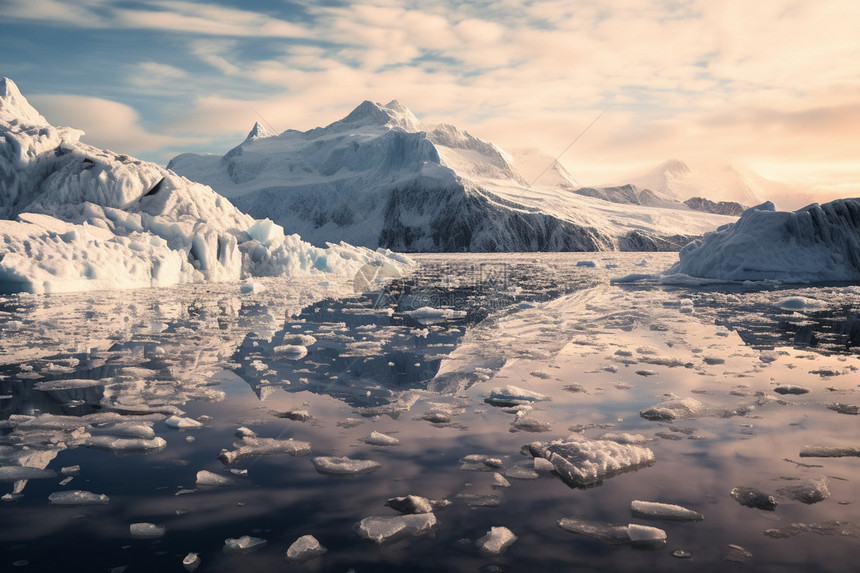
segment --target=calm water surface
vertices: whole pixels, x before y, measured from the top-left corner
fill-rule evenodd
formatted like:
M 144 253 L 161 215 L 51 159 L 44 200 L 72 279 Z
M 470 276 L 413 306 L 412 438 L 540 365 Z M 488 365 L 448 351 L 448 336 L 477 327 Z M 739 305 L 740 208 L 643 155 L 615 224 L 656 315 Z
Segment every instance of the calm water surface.
M 209 285 L 119 293 L 0 297 L 0 466 L 49 471 L 36 479 L 0 481 L 0 571 L 183 571 L 182 558 L 191 551 L 201 555 L 200 571 L 532 571 L 541 568 L 613 571 L 855 571 L 860 531 L 860 457 L 800 457 L 803 446 L 859 447 L 858 416 L 833 409 L 860 405 L 860 288 L 848 284 L 799 288 L 612 286 L 610 277 L 665 269 L 674 257 L 662 254 L 420 255 L 416 274 L 380 284 L 361 276 L 347 279 L 266 280 L 250 293 L 238 285 Z M 563 439 L 573 433 L 596 440 L 608 432 L 643 435 L 657 462 L 586 489 L 570 488 L 551 472 L 526 476 L 534 461 L 520 451 L 529 442 Z M 356 536 L 355 526 L 363 517 L 399 515 L 385 505 L 387 498 L 410 494 L 451 501 L 429 534 L 378 545 Z M 659 527 L 667 533 L 666 547 L 648 550 L 609 544 L 559 528 L 561 517 Z M 264 438 L 310 442 L 312 454 L 252 456 L 225 467 L 217 455 L 237 442 L 236 429 L 245 426 Z M 633 499 L 678 504 L 705 515 L 702 522 L 653 521 L 630 515 Z M 367 475 L 337 477 L 318 473 L 310 460 L 319 455 L 379 461 L 381 468 Z M 702 403 L 702 412 L 672 421 L 645 420 L 639 413 L 668 397 L 692 398 Z M 546 396 L 520 413 L 484 402 L 493 389 L 510 385 Z M 482 556 L 474 542 L 494 526 L 507 526 L 519 539 L 501 556 Z M 284 559 L 287 546 L 306 533 L 316 536 L 329 553 L 297 565 Z M 71 489 L 108 495 L 109 504 L 65 507 L 48 503 L 49 495 Z M 814 504 L 801 503 L 779 490 L 824 477 L 830 496 Z M 728 493 L 737 486 L 755 487 L 776 498 L 773 512 L 742 506 Z M 245 535 L 266 539 L 266 546 L 244 554 L 224 553 L 224 540 Z M 146 451 L 98 447 L 98 437 L 149 439 Z M 166 527 L 159 538 L 132 538 L 129 525 L 143 521 Z M 398 446 L 371 446 L 363 441 L 373 430 L 399 439 Z M 196 485 L 201 469 L 231 480 L 220 488 Z M 164 422 L 171 414 L 203 423 L 198 429 L 177 430 Z M 501 460 L 502 468 L 460 462 L 472 453 Z M 493 488 L 494 472 L 509 476 L 510 488 Z M 805 394 L 779 394 L 775 388 L 788 384 L 804 388 Z M 749 554 L 742 562 L 728 560 L 734 544 Z M 286 352 L 282 345 L 306 345 L 307 354 Z M 691 553 L 689 560 L 672 556 L 679 549 Z M 451 311 L 443 314 L 418 310 L 426 307 Z M 69 477 L 60 469 L 81 466 Z

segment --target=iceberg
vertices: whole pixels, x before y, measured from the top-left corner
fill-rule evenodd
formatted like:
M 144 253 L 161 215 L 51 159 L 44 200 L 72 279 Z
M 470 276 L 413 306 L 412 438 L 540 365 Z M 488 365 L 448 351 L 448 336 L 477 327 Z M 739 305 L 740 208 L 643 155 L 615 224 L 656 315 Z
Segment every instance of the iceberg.
M 483 554 L 490 555 L 500 555 L 517 540 L 517 536 L 506 527 L 502 526 L 493 526 L 485 535 L 476 541 L 476 545 Z
M 254 220 L 207 186 L 191 181 L 157 165 L 81 143 L 81 130 L 53 126 L 32 107 L 9 78 L 0 79 L 0 293 L 24 292 L 45 293 L 165 286 L 208 281 L 237 281 L 246 277 L 325 273 L 353 274 L 365 264 L 390 264 L 397 268 L 407 268 L 411 262 L 404 257 L 343 244 L 316 248 L 268 220 Z
M 725 225 L 684 247 L 679 254 L 680 261 L 666 271 L 663 281 L 673 282 L 671 277 L 681 275 L 727 281 L 779 281 L 785 283 L 810 283 L 860 280 L 860 198 L 837 200 L 820 205 L 815 203 L 793 212 L 776 211 L 773 203 L 769 202 L 747 209 L 735 223 Z
M 291 561 L 303 561 L 326 553 L 327 549 L 321 545 L 315 537 L 311 535 L 304 535 L 291 544 L 286 553 L 286 557 Z

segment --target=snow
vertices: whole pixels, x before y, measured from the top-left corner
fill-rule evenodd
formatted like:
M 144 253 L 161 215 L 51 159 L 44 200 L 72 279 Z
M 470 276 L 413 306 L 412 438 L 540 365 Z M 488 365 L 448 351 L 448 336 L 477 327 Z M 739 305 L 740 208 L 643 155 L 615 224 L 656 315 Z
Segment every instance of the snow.
M 548 443 L 534 442 L 528 445 L 529 450 L 533 456 L 545 458 L 552 463 L 556 471 L 563 481 L 573 487 L 584 487 L 597 484 L 608 478 L 623 472 L 635 470 L 653 464 L 655 460 L 654 454 L 650 449 L 636 445 L 621 444 L 605 440 L 591 440 L 583 438 L 569 439 L 567 441 L 559 440 Z
M 326 553 L 327 549 L 321 545 L 315 537 L 311 535 L 304 535 L 291 544 L 286 553 L 287 560 L 296 561 L 303 561 Z
M 79 490 L 69 490 L 67 491 L 55 492 L 49 495 L 49 502 L 54 505 L 71 506 L 98 505 L 104 505 L 109 503 L 109 497 L 104 494 L 98 494 L 87 491 Z
M 494 526 L 482 537 L 476 541 L 476 545 L 482 553 L 490 555 L 500 555 L 517 540 L 517 536 L 506 527 L 502 526 Z
M 427 533 L 433 529 L 436 524 L 436 516 L 432 513 L 423 513 L 421 514 L 394 516 L 373 516 L 362 519 L 356 526 L 356 533 L 361 537 L 379 543 L 410 536 L 419 536 Z
M 646 518 L 676 521 L 701 521 L 703 518 L 702 514 L 674 504 L 635 500 L 631 502 L 631 511 L 634 516 Z
M 375 471 L 381 467 L 380 463 L 370 460 L 362 460 L 345 457 L 330 457 L 323 456 L 313 458 L 312 461 L 315 468 L 319 473 L 331 475 L 355 475 L 369 473 Z
M 210 186 L 253 216 L 266 217 L 320 246 L 341 240 L 375 249 L 380 246 L 404 252 L 636 250 L 676 250 L 691 239 L 735 218 L 692 211 L 679 202 L 668 200 L 653 204 L 621 204 L 571 191 L 577 184 L 553 158 L 514 158 L 496 146 L 448 124 L 424 125 L 398 101 L 384 105 L 365 101 L 345 118 L 322 128 L 267 135 L 256 125 L 248 138 L 222 156 L 185 153 L 172 159 L 168 166 L 174 172 Z M 528 177 L 516 169 L 519 161 Z
M 840 199 L 823 205 L 813 204 L 793 212 L 776 211 L 773 204 L 769 202 L 746 210 L 736 223 L 723 226 L 686 246 L 679 253 L 680 261 L 666 271 L 665 275 L 682 275 L 724 281 L 779 281 L 785 283 L 804 283 L 860 280 L 860 199 Z M 801 301 L 787 301 L 794 306 Z
M 188 180 L 158 166 L 81 143 L 79 130 L 51 126 L 26 101 L 11 80 L 4 78 L 0 87 L 0 185 L 0 292 L 55 293 L 88 290 L 137 288 L 209 281 L 237 281 L 246 277 L 334 273 L 353 274 L 364 265 L 388 263 L 402 270 L 410 266 L 409 259 L 383 252 L 378 253 L 344 244 L 319 248 L 304 242 L 296 235 L 285 235 L 283 228 L 266 219 L 255 221 L 209 187 Z

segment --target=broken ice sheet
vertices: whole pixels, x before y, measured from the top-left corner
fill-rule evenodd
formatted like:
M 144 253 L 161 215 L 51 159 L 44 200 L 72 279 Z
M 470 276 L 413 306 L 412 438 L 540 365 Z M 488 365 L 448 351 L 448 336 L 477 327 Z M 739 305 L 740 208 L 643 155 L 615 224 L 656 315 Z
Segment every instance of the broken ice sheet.
M 131 537 L 144 538 L 158 538 L 163 536 L 166 532 L 166 528 L 152 523 L 144 522 L 132 523 L 129 528 Z
M 637 500 L 631 501 L 631 512 L 633 516 L 643 518 L 674 521 L 700 521 L 704 519 L 702 514 L 678 505 Z
M 730 495 L 739 503 L 744 506 L 754 508 L 770 511 L 774 511 L 777 504 L 773 496 L 761 490 L 755 488 L 740 486 L 732 489 Z
M 537 392 L 528 390 L 512 385 L 504 386 L 491 389 L 490 395 L 485 400 L 486 403 L 499 407 L 509 407 L 528 404 L 539 401 L 545 401 L 551 398 Z
M 223 476 L 207 470 L 202 470 L 197 472 L 196 477 L 196 487 L 217 487 L 235 485 L 236 483 L 235 479 L 227 476 Z
M 369 445 L 382 447 L 391 446 L 396 446 L 400 444 L 399 439 L 387 435 L 373 430 L 370 435 L 362 439 L 362 441 Z

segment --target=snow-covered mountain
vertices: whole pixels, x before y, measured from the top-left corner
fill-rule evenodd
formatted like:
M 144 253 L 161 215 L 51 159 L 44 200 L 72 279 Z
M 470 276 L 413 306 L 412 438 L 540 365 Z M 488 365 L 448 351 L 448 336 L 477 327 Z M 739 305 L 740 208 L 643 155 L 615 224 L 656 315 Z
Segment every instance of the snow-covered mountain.
M 698 165 L 693 167 L 678 159 L 671 159 L 642 174 L 628 178 L 624 183 L 631 184 L 640 189 L 648 189 L 663 197 L 684 202 L 692 198 L 697 197 L 716 203 L 737 203 L 745 207 L 759 204 L 766 200 L 774 202 L 781 209 L 796 209 L 814 202 L 816 198 L 813 194 L 793 185 L 768 179 L 747 168 L 726 164 Z
M 604 198 L 574 193 L 575 181 L 550 157 L 542 168 L 532 153 L 519 154 L 525 177 L 517 168 L 518 161 L 494 145 L 448 124 L 425 126 L 397 100 L 384 105 L 365 101 L 340 121 L 304 132 L 289 130 L 276 136 L 257 123 L 244 141 L 223 156 L 184 154 L 173 159 L 167 167 L 190 179 L 209 185 L 255 217 L 268 217 L 316 244 L 342 240 L 372 248 L 384 247 L 400 251 L 525 251 L 676 250 L 691 239 L 733 219 L 717 215 L 697 213 L 674 201 L 659 209 L 651 205 L 611 203 Z
M 0 81 L 0 277 L 0 292 L 50 292 L 158 286 L 189 282 L 238 280 L 246 276 L 304 272 L 353 272 L 366 263 L 398 262 L 384 254 L 344 245 L 325 249 L 311 246 L 295 235 L 285 236 L 282 228 L 267 220 L 255 220 L 205 185 L 187 180 L 156 165 L 80 143 L 80 130 L 53 126 L 30 105 L 12 81 L 4 77 Z

